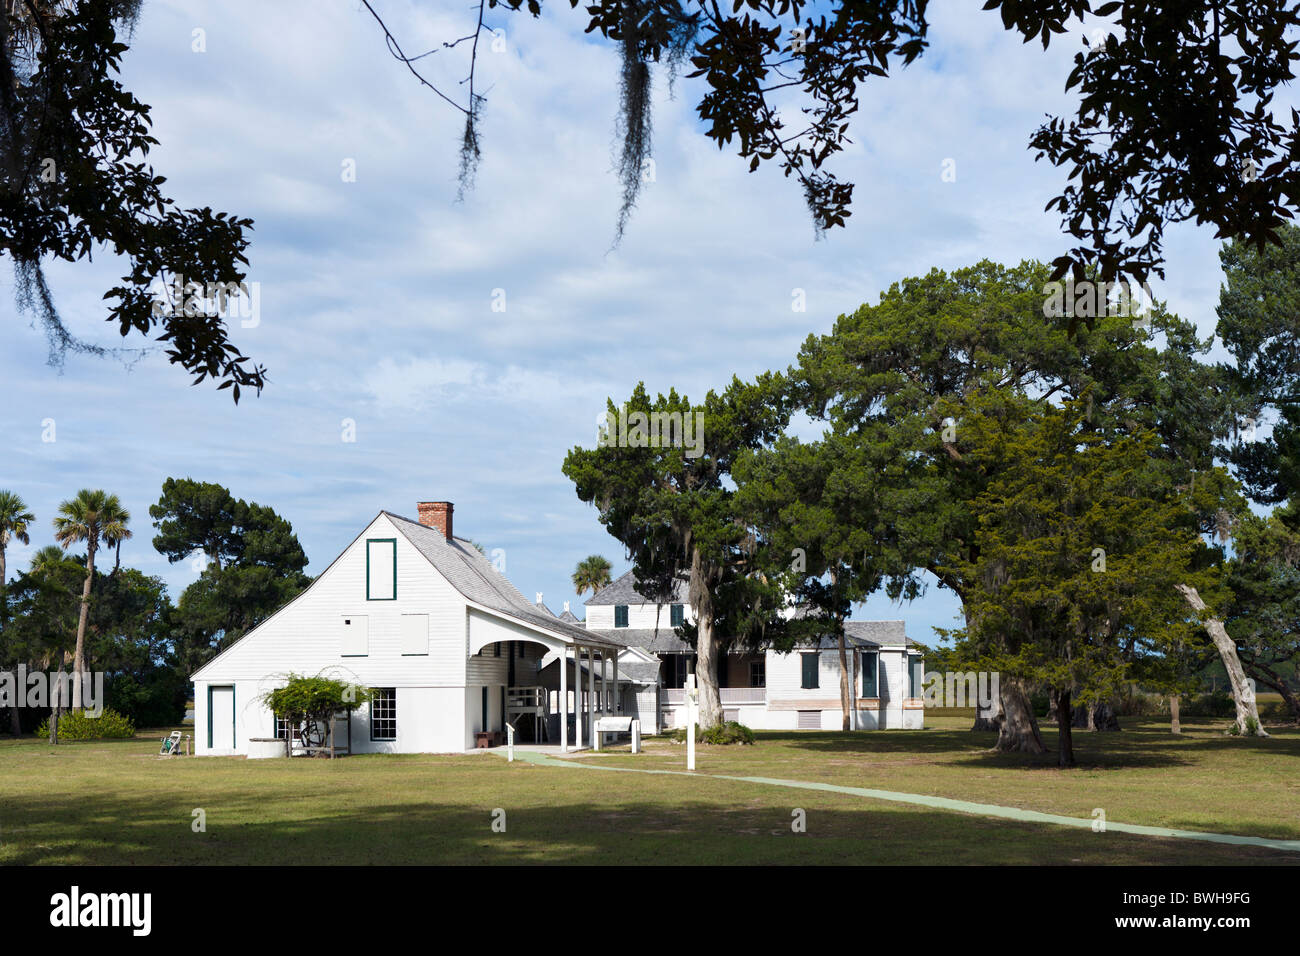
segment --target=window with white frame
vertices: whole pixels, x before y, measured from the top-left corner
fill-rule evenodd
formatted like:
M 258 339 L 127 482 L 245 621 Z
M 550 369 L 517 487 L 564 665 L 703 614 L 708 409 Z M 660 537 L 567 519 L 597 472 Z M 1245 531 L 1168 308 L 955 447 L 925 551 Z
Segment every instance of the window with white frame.
M 765 687 L 765 659 L 758 659 L 749 661 L 749 686 L 752 688 L 760 688 Z
M 372 688 L 370 704 L 370 738 L 375 741 L 395 740 L 397 715 L 396 710 L 396 688 Z

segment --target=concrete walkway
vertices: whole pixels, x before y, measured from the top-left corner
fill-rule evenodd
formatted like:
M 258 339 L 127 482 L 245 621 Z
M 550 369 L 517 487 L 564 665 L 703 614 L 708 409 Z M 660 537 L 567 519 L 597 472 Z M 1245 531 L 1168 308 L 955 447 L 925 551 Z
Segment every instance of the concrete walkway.
M 602 771 L 698 777 L 835 793 L 916 805 L 932 808 L 1033 823 L 1041 823 L 1091 829 L 1095 822 L 1090 818 L 1079 818 L 1024 809 L 924 795 L 813 782 L 761 777 L 749 777 L 669 770 L 659 770 L 599 765 L 579 760 L 561 759 L 542 753 L 521 751 L 516 747 L 515 759 L 541 765 Z M 1254 846 L 1300 853 L 1300 841 L 1223 834 L 1120 823 L 1106 820 L 1105 830 L 1146 836 L 1165 837 L 1247 846 Z M 504 757 L 504 749 L 492 751 Z

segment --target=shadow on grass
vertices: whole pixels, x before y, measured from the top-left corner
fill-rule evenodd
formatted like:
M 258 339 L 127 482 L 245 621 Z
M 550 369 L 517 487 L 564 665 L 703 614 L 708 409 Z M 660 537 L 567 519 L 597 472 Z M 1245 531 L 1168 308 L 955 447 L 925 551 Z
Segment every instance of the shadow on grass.
M 254 784 L 246 792 L 205 799 L 206 832 L 192 833 L 188 801 L 89 794 L 9 800 L 0 815 L 0 860 L 12 864 L 272 865 L 277 864 L 764 864 L 1217 864 L 1298 864 L 1300 854 L 1006 821 L 907 807 L 823 808 L 814 795 L 798 794 L 755 800 L 753 794 L 736 794 L 733 800 L 687 798 L 656 802 L 635 788 L 625 795 L 612 788 L 603 801 L 555 799 L 518 805 L 504 792 L 497 802 L 504 812 L 505 832 L 493 832 L 494 806 L 457 804 L 437 797 L 405 804 L 379 800 L 359 807 L 346 798 L 311 811 L 268 799 Z M 806 833 L 791 832 L 793 807 L 806 807 Z

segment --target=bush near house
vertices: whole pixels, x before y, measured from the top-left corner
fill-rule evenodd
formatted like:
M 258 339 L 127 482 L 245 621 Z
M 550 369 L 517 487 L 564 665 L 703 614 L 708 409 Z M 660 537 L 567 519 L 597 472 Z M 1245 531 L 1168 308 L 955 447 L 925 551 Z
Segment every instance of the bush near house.
M 130 719 L 111 709 L 106 709 L 97 717 L 91 717 L 83 711 L 72 711 L 61 714 L 58 723 L 58 740 L 124 739 L 135 736 L 135 727 Z M 48 717 L 37 730 L 37 737 L 48 740 L 49 728 Z
M 755 734 L 750 728 L 735 721 L 728 721 L 704 731 L 697 724 L 696 731 L 696 742 L 715 745 L 750 744 L 755 743 Z M 671 740 L 676 743 L 686 743 L 686 728 L 676 728 L 670 733 Z

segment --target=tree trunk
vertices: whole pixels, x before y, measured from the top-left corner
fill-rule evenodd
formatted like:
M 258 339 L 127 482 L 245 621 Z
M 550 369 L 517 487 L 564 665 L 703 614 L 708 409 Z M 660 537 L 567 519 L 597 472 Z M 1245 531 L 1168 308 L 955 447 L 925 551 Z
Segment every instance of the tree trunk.
M 700 729 L 704 730 L 717 726 L 722 722 L 722 710 L 718 685 L 716 661 L 720 655 L 720 642 L 714 628 L 714 612 L 712 592 L 705 577 L 704 563 L 698 548 L 693 548 L 690 595 L 697 628 L 697 660 L 696 675 L 699 698 Z
M 1222 621 L 1215 617 L 1204 617 L 1203 622 L 1219 653 L 1229 678 L 1231 691 L 1236 709 L 1235 730 L 1238 735 L 1270 736 L 1264 731 L 1259 718 L 1254 694 L 1248 683 L 1233 641 L 1227 633 Z M 1198 613 L 1206 611 L 1206 606 L 1195 588 L 1185 584 L 1177 584 L 1177 588 L 1183 595 L 1188 604 Z
M 1059 691 L 1059 698 L 1057 719 L 1059 739 L 1058 744 L 1058 766 L 1062 768 L 1075 767 L 1075 759 L 1072 740 L 1072 709 L 1070 705 L 1071 692 L 1067 689 Z
M 1089 704 L 1074 705 L 1071 722 L 1073 727 L 1093 731 L 1120 731 L 1120 727 L 1117 716 L 1110 703 L 1101 701 Z
M 1046 719 L 1049 723 L 1054 723 L 1058 720 L 1059 704 L 1059 692 L 1054 688 L 1049 688 L 1049 707 L 1047 712 Z
M 842 708 L 842 730 L 847 731 L 851 730 L 851 711 L 852 703 L 847 650 L 843 619 L 837 621 L 839 658 L 840 666 L 840 692 Z
M 976 715 L 971 731 L 976 732 L 995 732 L 1001 734 L 1005 716 L 1000 695 L 994 702 L 994 711 L 990 716 L 982 714 L 980 708 L 976 707 Z M 963 606 L 963 613 L 965 617 L 968 632 L 971 627 L 971 615 Z
M 1255 679 L 1257 683 L 1262 684 L 1279 693 L 1288 709 L 1293 720 L 1300 722 L 1300 700 L 1295 691 L 1287 682 L 1286 678 L 1279 674 L 1272 668 L 1257 661 L 1249 660 L 1243 661 L 1243 666 L 1249 675 Z
M 8 625 L 7 608 L 7 576 L 6 555 L 4 542 L 0 539 L 0 628 Z M 11 701 L 9 706 L 11 729 L 13 736 L 17 737 L 21 736 L 21 723 L 17 700 L 19 695 L 23 690 L 17 686 L 18 673 L 15 667 L 14 674 L 15 699 Z
M 87 573 L 83 586 L 76 639 L 73 667 L 72 709 L 79 710 L 82 706 L 82 674 L 85 669 L 85 635 L 88 619 L 89 601 L 94 572 L 94 559 L 95 549 L 93 544 L 88 543 L 87 562 Z
M 1169 701 L 1171 720 L 1171 725 L 1170 729 L 1172 734 L 1181 734 L 1180 715 L 1180 695 L 1174 694 L 1169 697 Z
M 995 749 L 1001 752 L 1022 752 L 1040 754 L 1046 752 L 1030 702 L 1021 682 L 1017 679 L 1004 676 L 1000 681 L 1001 721 L 998 740 Z
M 49 744 L 54 745 L 58 744 L 57 731 L 60 711 L 61 709 L 60 704 L 56 701 L 50 715 L 48 723 L 49 731 Z

